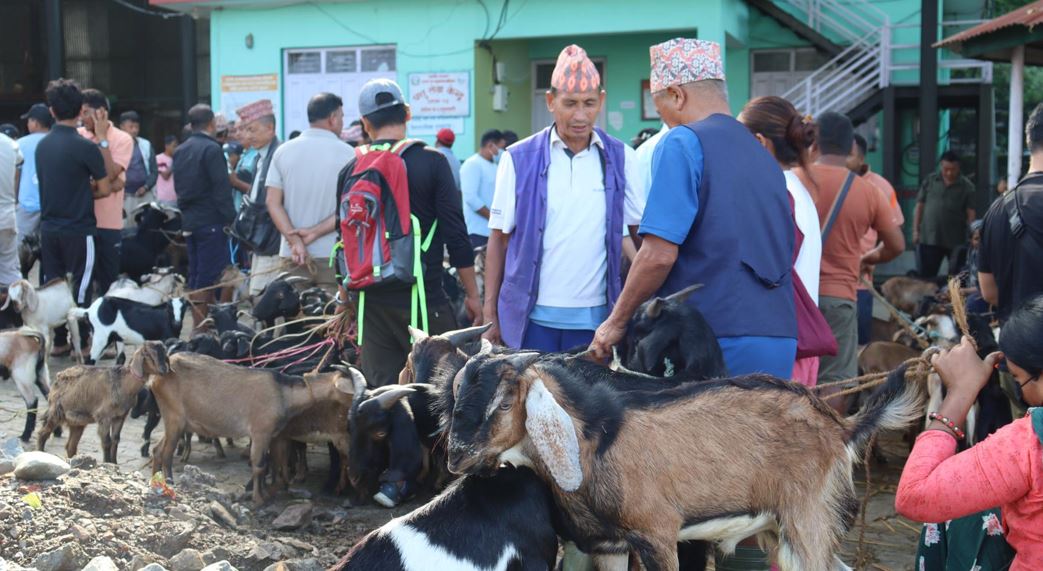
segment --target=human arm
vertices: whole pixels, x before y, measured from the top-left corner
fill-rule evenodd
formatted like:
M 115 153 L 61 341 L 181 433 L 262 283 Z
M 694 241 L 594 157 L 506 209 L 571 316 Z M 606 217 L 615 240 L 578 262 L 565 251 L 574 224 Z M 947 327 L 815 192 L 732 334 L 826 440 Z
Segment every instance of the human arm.
M 889 261 L 901 255 L 905 248 L 905 240 L 900 227 L 895 224 L 894 212 L 885 195 L 876 191 L 873 195 L 876 199 L 871 227 L 878 232 L 879 245 L 862 256 L 862 265 L 873 265 Z
M 983 299 L 991 306 L 999 306 L 999 297 L 998 286 L 992 273 L 978 272 L 979 284 L 979 289 Z
M 108 118 L 108 111 L 103 109 L 97 109 L 92 111 L 94 124 L 94 135 L 98 141 L 108 141 L 108 132 L 111 127 L 111 123 Z M 123 169 L 114 161 L 111 149 L 111 145 L 107 143 L 104 147 L 99 145 L 105 168 L 105 174 L 103 178 L 108 180 L 106 182 L 116 181 Z M 101 198 L 108 195 L 112 190 L 111 185 L 106 185 L 106 191 L 100 196 L 95 195 L 95 198 Z M 99 192 L 101 189 L 101 177 L 98 181 Z
M 464 303 L 469 319 L 476 323 L 481 319 L 481 302 L 474 271 L 474 254 L 463 217 L 461 195 L 446 158 L 439 153 L 440 160 L 433 161 L 432 172 L 434 182 L 435 204 L 435 218 L 438 224 L 438 231 L 444 240 L 450 264 L 458 270 L 458 274 L 465 290 L 465 298 Z
M 499 327 L 498 312 L 498 299 L 504 273 L 506 252 L 511 236 L 498 229 L 491 229 L 486 248 L 486 254 L 484 280 L 485 296 L 483 307 L 483 315 L 484 323 L 491 323 L 492 327 L 482 336 L 494 343 L 503 344 Z
M 163 178 L 163 180 L 169 180 L 173 173 L 171 162 L 170 160 L 163 160 L 165 161 L 157 165 L 157 172 L 159 176 Z
M 149 165 L 147 171 L 147 178 L 144 187 L 144 191 L 140 194 L 142 195 L 150 189 L 154 187 L 158 178 L 158 169 L 157 160 L 155 152 L 150 152 L 148 160 Z
M 486 160 L 483 158 L 465 161 L 460 168 L 460 175 L 462 199 L 465 207 L 487 219 L 489 218 L 489 211 L 488 206 L 482 200 L 479 192 L 482 180 L 481 171 L 481 165 L 475 160 Z
M 1029 473 L 1030 447 L 1026 445 L 1025 422 L 1009 425 L 965 452 L 956 455 L 956 438 L 942 422 L 932 421 L 927 430 L 919 436 L 904 469 L 896 497 L 896 510 L 902 515 L 918 521 L 941 522 L 1012 502 L 1024 496 L 1032 488 Z M 980 390 L 986 385 L 999 353 L 990 354 L 984 361 L 978 358 L 972 341 L 965 336 L 960 345 L 952 350 L 935 355 L 931 361 L 949 392 L 937 412 L 961 427 Z
M 920 230 L 923 213 L 923 202 L 917 202 L 914 212 L 914 218 L 912 232 L 912 240 L 914 245 L 918 245 L 920 241 Z
M 283 204 L 283 191 L 282 187 L 267 185 L 266 190 L 266 197 L 265 202 L 270 217 L 278 230 L 286 240 L 291 250 L 291 257 L 294 263 L 302 265 L 308 262 L 308 254 L 302 238 L 292 224 Z M 269 171 L 269 178 L 278 171 L 274 168 Z
M 203 153 L 204 167 L 207 177 L 211 184 L 216 196 L 222 196 L 226 191 L 231 192 L 231 184 L 229 179 L 227 162 L 219 145 L 214 144 L 207 146 Z

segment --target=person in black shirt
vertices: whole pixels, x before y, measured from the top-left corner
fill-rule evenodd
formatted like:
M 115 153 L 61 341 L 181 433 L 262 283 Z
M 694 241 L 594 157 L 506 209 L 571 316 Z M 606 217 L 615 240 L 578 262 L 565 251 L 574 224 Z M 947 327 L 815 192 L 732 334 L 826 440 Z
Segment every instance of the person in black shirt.
M 176 150 L 172 162 L 178 206 L 182 213 L 182 225 L 186 240 L 189 263 L 188 288 L 193 289 L 206 288 L 216 283 L 222 272 L 230 262 L 230 253 L 224 228 L 233 221 L 235 214 L 227 163 L 221 145 L 214 137 L 216 130 L 215 115 L 209 106 L 200 103 L 189 110 L 188 117 L 192 132 Z M 205 318 L 214 295 L 213 289 L 192 294 L 194 322 L 198 324 Z
M 1043 291 L 1043 103 L 1035 108 L 1026 125 L 1027 142 L 1031 153 L 1029 172 L 1015 188 L 994 201 L 985 217 L 979 261 L 979 285 L 984 299 L 997 308 L 998 316 L 1002 322 L 1025 300 Z
M 66 79 L 51 81 L 46 90 L 46 101 L 56 121 L 49 134 L 39 141 L 36 151 L 37 174 L 40 187 L 41 215 L 41 283 L 73 274 L 72 288 L 77 304 L 85 308 L 91 301 L 90 285 L 94 268 L 96 223 L 94 211 L 94 200 L 106 197 L 112 192 L 111 179 L 117 171 L 108 147 L 107 136 L 111 124 L 105 109 L 93 110 L 93 130 L 100 144 L 96 144 L 78 134 L 76 127 L 83 103 L 83 95 L 76 82 Z M 56 331 L 56 338 L 63 339 L 64 328 Z M 68 350 L 59 346 L 55 354 L 65 354 Z M 86 341 L 86 335 L 81 335 L 81 340 Z
M 445 157 L 434 149 L 418 144 L 407 149 L 402 156 L 406 166 L 411 213 L 419 219 L 421 235 L 426 238 L 436 220 L 437 225 L 430 248 L 421 255 L 427 300 L 429 333 L 435 334 L 456 328 L 457 324 L 442 283 L 443 253 L 447 247 L 451 265 L 457 268 L 466 290 L 466 310 L 472 320 L 481 317 L 481 306 L 473 267 L 474 256 L 463 218 L 461 196 Z M 408 327 L 411 317 L 411 286 L 400 282 L 367 287 L 363 323 L 362 370 L 371 387 L 395 383 L 411 349 Z M 359 104 L 363 126 L 375 144 L 394 143 L 405 138 L 410 113 L 397 84 L 388 80 L 372 80 L 360 90 Z M 349 163 L 339 177 L 337 191 L 339 199 L 353 163 Z M 330 218 L 331 230 L 335 221 Z

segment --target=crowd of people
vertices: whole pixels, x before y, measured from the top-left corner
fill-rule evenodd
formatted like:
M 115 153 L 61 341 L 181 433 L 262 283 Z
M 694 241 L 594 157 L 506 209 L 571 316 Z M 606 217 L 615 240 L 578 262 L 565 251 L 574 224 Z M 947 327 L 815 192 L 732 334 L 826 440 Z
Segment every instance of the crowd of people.
M 24 116 L 30 135 L 0 145 L 0 285 L 19 279 L 18 238 L 40 233 L 42 281 L 71 275 L 79 304 L 103 293 L 118 273 L 120 236 L 125 213 L 144 200 L 176 205 L 181 213 L 197 324 L 215 295 L 211 289 L 229 263 L 250 269 L 250 292 L 256 294 L 284 270 L 338 290 L 338 305 L 357 309 L 363 372 L 372 387 L 395 383 L 411 348 L 408 326 L 419 326 L 434 334 L 459 327 L 442 278 L 444 261 L 457 270 L 469 322 L 490 325 L 485 338 L 511 347 L 549 352 L 588 347 L 597 359 L 608 360 L 641 302 L 702 284 L 690 300 L 714 329 L 730 374 L 766 373 L 806 385 L 836 383 L 821 396 L 840 391 L 857 373 L 857 348 L 868 341 L 873 269 L 905 252 L 904 218 L 893 186 L 866 164 L 867 144 L 844 114 L 829 112 L 808 118 L 782 97 L 756 97 L 733 118 L 718 43 L 679 38 L 651 47 L 651 92 L 664 127 L 636 138 L 636 150 L 595 125 L 606 98 L 598 70 L 582 48 L 571 44 L 560 53 L 545 100 L 554 123 L 522 140 L 507 130 L 482 133 L 476 153 L 461 162 L 452 152 L 456 134 L 442 129 L 433 148 L 407 139 L 410 108 L 393 80 L 370 80 L 357 95 L 360 120 L 346 126 L 341 96 L 319 92 L 307 103 L 308 128 L 280 142 L 271 101 L 261 100 L 238 109 L 234 126 L 202 103 L 191 108 L 183 137 L 166 136 L 161 154 L 140 133 L 141 117 L 128 111 L 113 126 L 104 94 L 61 79 L 48 85 L 45 104 L 34 105 Z M 1043 405 L 1043 165 L 1043 105 L 1032 114 L 1025 129 L 1033 161 L 1023 182 L 1001 196 L 978 222 L 973 184 L 960 174 L 959 156 L 947 151 L 917 196 L 911 231 L 920 277 L 935 279 L 945 259 L 950 274 L 963 273 L 974 304 L 994 308 L 1002 326 L 1000 353 L 980 360 L 968 342 L 933 359 L 949 394 L 914 448 L 898 491 L 898 509 L 913 518 L 936 523 L 1002 505 L 1000 534 L 1017 554 L 1011 569 L 1043 568 L 1043 414 L 1017 421 L 969 451 L 955 454 L 967 410 L 994 366 L 1004 360 L 1028 405 Z M 359 163 L 385 170 L 385 155 L 398 155 L 403 169 L 379 172 L 384 198 L 407 187 L 405 234 L 418 251 L 410 279 L 387 279 L 401 245 L 370 242 L 334 257 L 347 232 L 363 232 L 357 210 L 376 207 L 355 201 L 365 175 Z M 484 293 L 474 270 L 476 249 L 485 248 Z M 368 257 L 364 276 L 353 267 L 354 255 Z M 843 415 L 849 411 L 845 398 L 828 401 Z

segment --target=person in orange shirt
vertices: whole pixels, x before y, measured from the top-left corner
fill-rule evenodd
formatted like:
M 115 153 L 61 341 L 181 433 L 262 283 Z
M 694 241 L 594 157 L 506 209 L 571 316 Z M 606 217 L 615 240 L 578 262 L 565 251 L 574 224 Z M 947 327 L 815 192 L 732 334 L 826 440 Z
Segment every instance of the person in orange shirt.
M 120 265 L 121 232 L 123 225 L 124 188 L 126 171 L 132 159 L 134 148 L 134 140 L 129 134 L 113 125 L 108 129 L 107 139 L 113 162 L 116 166 L 116 172 L 110 178 L 113 185 L 113 191 L 109 196 L 96 200 L 94 205 L 97 228 L 94 279 L 96 295 L 104 295 L 113 281 L 118 277 Z M 81 115 L 83 126 L 80 130 L 80 134 L 93 142 L 98 143 L 95 135 L 93 114 L 96 110 L 103 109 L 107 112 L 111 110 L 107 97 L 97 89 L 84 89 L 83 94 L 83 103 Z
M 850 170 L 877 188 L 887 202 L 893 215 L 893 222 L 899 229 L 904 223 L 904 215 L 898 202 L 896 193 L 892 185 L 883 176 L 871 171 L 865 160 L 868 145 L 864 137 L 856 133 L 851 154 L 848 158 L 847 165 Z M 860 281 L 857 292 L 858 328 L 858 345 L 867 345 L 871 340 L 873 298 L 868 288 Z M 871 227 L 862 238 L 861 245 L 863 256 L 882 247 L 877 231 Z M 873 273 L 875 266 L 866 264 L 865 271 L 861 277 L 869 284 L 873 284 Z

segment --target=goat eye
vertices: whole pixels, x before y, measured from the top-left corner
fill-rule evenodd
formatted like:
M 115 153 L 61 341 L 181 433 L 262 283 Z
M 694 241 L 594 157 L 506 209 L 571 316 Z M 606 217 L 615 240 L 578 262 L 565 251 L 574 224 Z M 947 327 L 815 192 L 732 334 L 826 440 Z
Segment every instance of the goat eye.
M 384 431 L 381 431 L 374 433 L 374 438 L 379 439 L 383 439 L 386 437 L 387 433 Z
M 499 404 L 498 409 L 502 411 L 506 411 L 510 410 L 513 406 L 513 402 L 509 401 L 504 401 Z

